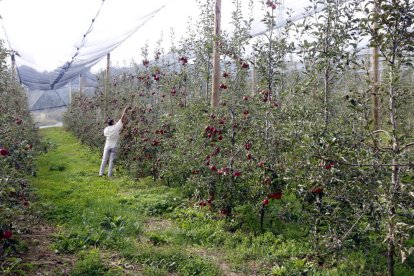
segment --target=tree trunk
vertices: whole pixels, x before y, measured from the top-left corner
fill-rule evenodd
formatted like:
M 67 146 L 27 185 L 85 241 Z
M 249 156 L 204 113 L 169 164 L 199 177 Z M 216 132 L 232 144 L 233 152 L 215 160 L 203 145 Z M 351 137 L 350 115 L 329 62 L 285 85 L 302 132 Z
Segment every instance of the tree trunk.
M 374 126 L 374 130 L 380 130 L 380 120 L 379 110 L 380 108 L 378 91 L 379 93 L 379 51 L 377 46 L 371 47 L 371 80 L 372 86 L 371 91 L 373 102 L 373 114 Z M 374 5 L 373 10 L 374 16 L 378 11 L 378 5 L 377 1 L 374 1 Z M 376 34 L 378 29 L 376 21 L 374 22 L 372 28 L 374 31 L 374 37 Z M 377 143 L 377 139 L 375 142 Z
M 395 190 L 399 185 L 399 166 L 393 166 L 392 171 L 392 181 L 390 189 L 390 198 L 388 214 L 389 216 L 388 226 L 387 249 L 387 272 L 388 276 L 394 276 L 394 267 L 395 259 L 394 261 L 395 247 L 395 216 L 396 212 L 395 207 Z M 396 161 L 394 158 L 393 163 L 394 165 Z
M 387 272 L 389 276 L 394 276 L 394 267 L 395 259 L 394 261 L 395 249 L 395 221 L 396 207 L 398 203 L 398 196 L 400 188 L 400 182 L 399 175 L 400 169 L 398 165 L 398 161 L 396 157 L 393 157 L 392 163 L 391 184 L 389 190 L 389 207 L 388 234 L 387 243 L 388 247 L 387 252 Z M 394 69 L 392 66 L 390 73 L 389 101 L 390 107 L 390 119 L 392 130 L 392 148 L 394 156 L 397 156 L 400 152 L 400 147 L 397 135 L 397 109 L 396 99 L 397 95 L 394 86 Z
M 326 58 L 327 62 L 325 65 L 324 78 L 324 132 L 326 132 L 327 131 L 330 118 L 329 119 L 330 107 L 330 66 L 331 64 L 329 58 L 326 56 L 325 56 L 325 60 Z M 330 17 L 328 17 L 326 27 L 324 51 L 325 55 L 326 55 L 328 54 L 328 50 L 330 42 L 329 37 L 330 39 L 330 30 L 331 24 Z
M 329 88 L 330 90 L 329 83 L 329 64 L 327 68 L 325 68 L 324 87 L 324 117 L 325 131 L 327 130 L 329 122 Z
M 377 47 L 373 47 L 372 50 L 372 57 L 371 61 L 372 71 L 372 87 L 371 91 L 373 102 L 373 113 L 374 131 L 380 129 L 380 116 L 379 112 L 380 108 L 379 99 L 379 60 L 378 55 L 379 55 Z

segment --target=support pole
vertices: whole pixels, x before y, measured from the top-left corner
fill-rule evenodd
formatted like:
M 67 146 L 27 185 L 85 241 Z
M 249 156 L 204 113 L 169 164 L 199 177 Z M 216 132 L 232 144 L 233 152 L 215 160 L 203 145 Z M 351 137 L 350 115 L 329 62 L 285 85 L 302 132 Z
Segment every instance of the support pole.
M 252 96 L 255 96 L 257 92 L 256 75 L 256 59 L 255 56 L 253 61 L 252 76 L 252 92 L 251 90 Z
M 82 94 L 82 74 L 79 74 L 79 96 L 83 95 Z
M 108 94 L 110 79 L 110 53 L 107 53 L 107 60 L 106 75 L 104 88 L 104 92 L 105 108 L 105 112 L 107 112 L 108 108 Z
M 15 54 L 13 51 L 11 54 L 11 68 L 12 72 L 11 70 L 12 81 L 14 82 L 16 78 L 16 71 L 15 58 Z
M 69 96 L 68 94 L 69 98 L 69 106 L 72 102 L 72 84 L 70 81 L 69 90 Z
M 218 106 L 220 99 L 219 91 L 220 71 L 220 51 L 219 47 L 221 28 L 221 0 L 216 0 L 215 8 L 214 29 L 214 33 L 213 56 L 213 71 L 212 84 L 212 88 L 211 107 L 214 108 Z

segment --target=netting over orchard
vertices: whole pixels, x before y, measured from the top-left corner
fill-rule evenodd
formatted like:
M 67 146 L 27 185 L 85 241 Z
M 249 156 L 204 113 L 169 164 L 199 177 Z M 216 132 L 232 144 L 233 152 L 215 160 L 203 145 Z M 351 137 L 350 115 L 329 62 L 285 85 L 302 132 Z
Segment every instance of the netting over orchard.
M 168 37 L 172 27 L 177 36 L 184 35 L 189 22 L 199 16 L 196 0 L 156 0 L 148 1 L 126 0 L 118 1 L 110 0 L 76 1 L 57 1 L 43 0 L 39 1 L 19 0 L 2 0 L 0 4 L 0 10 L 3 30 L 1 36 L 9 50 L 13 51 L 18 75 L 20 82 L 36 95 L 31 97 L 35 100 L 31 105 L 32 110 L 67 105 L 65 93 L 63 88 L 78 82 L 81 75 L 88 76 L 83 79 L 85 86 L 95 87 L 98 83 L 93 74 L 87 73 L 110 53 L 128 41 L 130 48 L 123 48 L 116 54 L 124 55 L 124 60 L 140 59 L 139 52 L 145 43 L 155 43 L 162 33 L 164 37 Z M 304 8 L 310 4 L 308 0 L 280 1 L 275 11 L 277 20 L 275 28 L 281 28 L 289 21 L 298 21 L 310 15 Z M 266 33 L 266 26 L 262 21 L 264 14 L 264 1 L 258 0 L 253 2 L 253 9 L 248 8 L 248 1 L 241 1 L 246 17 L 251 16 L 254 20 L 250 31 L 252 40 Z M 234 9 L 233 1 L 222 1 L 222 31 L 231 33 L 230 15 Z M 48 104 L 40 104 L 38 100 L 46 97 L 41 91 L 55 91 L 46 95 L 55 98 Z M 319 5 L 312 13 L 324 10 L 324 5 Z M 289 18 L 285 12 L 290 12 Z

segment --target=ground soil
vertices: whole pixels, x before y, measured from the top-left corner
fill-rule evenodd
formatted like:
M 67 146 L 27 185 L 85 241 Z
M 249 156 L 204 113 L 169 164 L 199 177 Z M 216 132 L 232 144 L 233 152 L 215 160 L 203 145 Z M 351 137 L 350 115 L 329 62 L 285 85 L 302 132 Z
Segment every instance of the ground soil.
M 22 230 L 27 226 L 21 224 L 30 224 L 30 225 L 25 232 L 19 236 L 21 243 L 26 245 L 27 250 L 21 253 L 20 257 L 24 266 L 29 267 L 31 271 L 27 271 L 29 275 L 68 275 L 70 271 L 73 267 L 77 259 L 73 255 L 61 254 L 53 249 L 52 245 L 57 228 L 41 220 L 26 214 L 25 216 L 21 217 L 18 223 Z

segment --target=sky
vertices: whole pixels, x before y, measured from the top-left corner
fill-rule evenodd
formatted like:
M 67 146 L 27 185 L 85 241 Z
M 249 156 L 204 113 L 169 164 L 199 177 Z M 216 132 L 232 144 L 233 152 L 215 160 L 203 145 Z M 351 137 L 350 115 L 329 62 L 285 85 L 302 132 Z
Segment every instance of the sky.
M 170 38 L 171 29 L 174 30 L 176 41 L 186 34 L 190 16 L 193 20 L 192 25 L 196 21 L 200 13 L 196 0 L 0 0 L 0 39 L 4 40 L 7 48 L 17 51 L 21 56 L 16 58 L 17 65 L 28 65 L 39 71 L 51 71 L 63 65 L 73 58 L 82 42 L 86 41 L 86 47 L 81 48 L 77 59 L 90 59 L 111 50 L 111 65 L 120 67 L 127 66 L 133 61 L 138 62 L 142 61 L 141 50 L 147 42 L 150 49 L 150 56 L 152 56 L 157 42 L 163 33 L 163 47 L 168 50 L 171 45 Z M 309 0 L 278 0 L 286 10 L 293 9 L 292 18 L 300 18 L 305 6 L 309 5 Z M 265 28 L 261 20 L 264 16 L 263 8 L 265 0 L 254 0 L 254 12 L 254 18 L 252 34 Z M 222 0 L 222 29 L 228 31 L 231 27 L 230 22 L 235 0 Z M 106 68 L 106 60 L 104 56 L 92 69 L 92 73 Z M 247 8 L 248 0 L 239 0 L 242 4 L 243 13 L 246 17 L 250 12 Z M 160 7 L 163 7 L 152 17 L 144 17 Z M 111 43 L 121 39 L 127 38 L 119 46 Z M 93 28 L 84 40 L 84 35 L 92 24 Z M 92 20 L 100 11 L 93 25 Z M 142 22 L 146 23 L 142 26 L 137 28 Z M 283 13 L 279 13 L 281 19 Z
M 179 32 L 185 27 L 187 19 L 196 8 L 193 0 L 153 0 L 149 1 L 131 0 L 78 0 L 0 0 L 0 14 L 2 18 L 3 28 L 0 32 L 0 38 L 5 39 L 7 34 L 6 46 L 10 46 L 21 54 L 21 60 L 42 70 L 52 70 L 66 61 L 70 60 L 101 6 L 102 8 L 94 24 L 94 29 L 91 34 L 98 43 L 102 39 L 103 44 L 107 41 L 122 36 L 124 32 L 129 32 L 134 24 L 142 15 L 154 10 L 165 4 L 164 8 L 128 39 L 111 53 L 114 63 L 123 63 L 140 54 L 140 48 L 147 42 L 155 41 L 159 39 L 161 31 L 167 31 L 172 27 Z M 189 9 L 182 9 L 184 4 Z
M 99 53 L 108 41 L 124 36 L 133 30 L 143 16 L 156 9 L 164 6 L 156 15 L 151 18 L 111 53 L 111 64 L 115 66 L 129 65 L 132 60 L 141 61 L 141 49 L 146 43 L 153 48 L 163 32 L 164 45 L 168 48 L 171 29 L 174 29 L 176 39 L 184 36 L 191 16 L 195 21 L 200 14 L 195 0 L 55 0 L 0 0 L 0 14 L 2 18 L 0 26 L 0 38 L 4 40 L 7 48 L 11 48 L 19 53 L 21 57 L 16 57 L 18 65 L 28 65 L 40 71 L 50 71 L 62 65 L 71 59 L 82 41 L 83 37 L 99 10 L 99 14 L 93 24 L 94 29 L 87 37 L 87 43 L 94 46 L 82 50 L 82 55 L 87 56 Z M 233 8 L 232 0 L 222 0 L 222 21 L 223 29 L 227 28 Z M 96 71 L 106 67 L 106 59 L 104 58 L 93 67 L 91 71 Z M 255 0 L 258 4 L 263 2 Z

